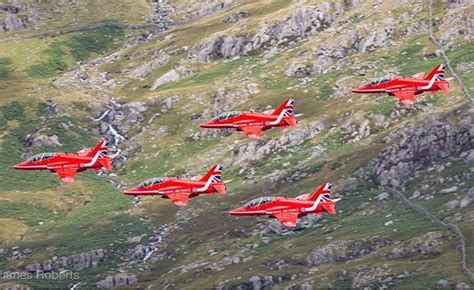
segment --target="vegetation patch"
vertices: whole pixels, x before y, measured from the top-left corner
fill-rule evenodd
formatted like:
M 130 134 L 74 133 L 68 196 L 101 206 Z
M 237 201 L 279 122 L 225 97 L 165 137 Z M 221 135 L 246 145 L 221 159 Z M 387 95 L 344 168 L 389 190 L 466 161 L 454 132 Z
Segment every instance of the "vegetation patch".
M 65 61 L 66 54 L 62 47 L 60 42 L 55 41 L 50 44 L 49 48 L 44 51 L 45 54 L 48 55 L 47 59 L 43 61 L 28 68 L 27 72 L 29 76 L 39 78 L 46 78 L 54 76 L 57 72 L 61 71 L 65 71 L 69 67 Z
M 11 63 L 10 59 L 9 59 L 5 57 L 0 57 L 0 80 L 5 80 L 10 79 L 12 73 L 12 69 L 11 67 L 12 63 Z
M 94 53 L 101 54 L 107 51 L 112 45 L 115 39 L 120 37 L 124 35 L 123 28 L 113 25 L 109 25 L 102 27 L 95 30 L 82 32 L 78 35 L 74 35 L 68 40 L 63 43 L 68 47 L 68 48 L 76 61 L 82 61 L 86 60 Z
M 94 30 L 85 31 L 68 37 L 64 40 L 56 40 L 50 43 L 48 48 L 44 52 L 46 59 L 34 65 L 30 66 L 27 70 L 29 76 L 37 78 L 48 78 L 55 75 L 59 72 L 69 69 L 74 63 L 74 61 L 83 61 L 88 59 L 94 54 L 100 54 L 104 53 L 110 49 L 116 39 L 124 35 L 124 30 L 120 27 L 112 25 L 108 25 Z

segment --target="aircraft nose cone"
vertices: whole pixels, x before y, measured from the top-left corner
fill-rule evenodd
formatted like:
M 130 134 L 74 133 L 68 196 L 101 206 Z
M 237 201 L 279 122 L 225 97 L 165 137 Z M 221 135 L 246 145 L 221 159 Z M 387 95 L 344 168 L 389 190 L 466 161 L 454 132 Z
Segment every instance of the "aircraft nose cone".
M 230 213 L 228 214 L 233 215 L 238 215 L 244 212 L 244 209 L 242 208 L 237 208 L 228 212 Z
M 14 165 L 14 169 L 20 169 L 24 168 L 26 164 L 25 162 L 20 162 L 22 163 L 17 163 L 19 164 Z
M 212 121 L 206 121 L 206 122 L 199 124 L 201 125 L 199 126 L 204 128 L 210 125 L 212 125 Z
M 125 195 L 136 195 L 136 188 L 132 188 L 125 190 L 124 193 Z M 135 191 L 135 194 L 134 193 Z

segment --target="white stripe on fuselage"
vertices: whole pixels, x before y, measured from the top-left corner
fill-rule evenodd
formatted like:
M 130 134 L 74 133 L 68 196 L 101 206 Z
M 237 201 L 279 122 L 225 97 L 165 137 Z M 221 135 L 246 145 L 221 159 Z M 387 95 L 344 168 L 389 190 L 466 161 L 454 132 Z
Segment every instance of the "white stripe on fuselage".
M 94 165 L 98 159 L 101 153 L 101 151 L 99 150 L 89 163 L 87 163 L 81 164 L 81 167 L 90 167 Z
M 267 124 L 271 125 L 275 125 L 279 124 L 284 116 L 285 112 L 288 109 L 283 109 L 279 116 L 278 117 L 275 121 L 272 121 Z
M 314 211 L 318 206 L 320 202 L 323 195 L 321 194 L 320 194 L 314 203 L 313 206 L 312 206 L 308 208 L 303 208 L 303 212 L 307 212 Z
M 196 188 L 196 191 L 199 192 L 203 192 L 207 190 L 213 181 L 213 179 L 215 175 L 211 175 L 203 187 L 199 188 Z
M 436 81 L 436 79 L 439 74 L 434 74 L 432 78 L 428 84 L 428 85 L 420 87 L 420 90 L 428 90 L 433 86 L 435 81 Z

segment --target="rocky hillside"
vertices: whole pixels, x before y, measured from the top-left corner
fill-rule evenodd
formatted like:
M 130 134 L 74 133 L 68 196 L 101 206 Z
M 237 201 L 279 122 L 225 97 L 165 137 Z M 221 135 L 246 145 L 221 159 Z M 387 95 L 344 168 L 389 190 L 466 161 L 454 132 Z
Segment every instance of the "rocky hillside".
M 90 288 L 99 287 L 251 289 L 382 288 L 444 288 L 467 289 L 474 286 L 474 166 L 474 110 L 471 96 L 474 90 L 474 5 L 469 1 L 426 1 L 408 0 L 386 1 L 279 1 L 187 0 L 99 1 L 77 0 L 66 1 L 0 0 L 0 249 L 0 287 Z M 311 191 L 324 181 L 333 182 L 336 196 L 341 197 L 335 216 L 302 218 L 294 231 L 271 219 L 230 217 L 226 212 L 254 198 L 266 195 L 294 196 Z M 11 167 L 24 158 L 43 151 L 74 151 L 94 144 L 99 137 L 106 137 L 113 148 L 122 150 L 111 174 L 86 172 L 79 174 L 74 184 L 64 184 L 49 172 L 16 172 Z M 191 200 L 188 206 L 181 209 L 161 198 L 149 198 L 134 206 L 121 190 L 154 176 L 197 176 L 218 162 L 224 164 L 224 178 L 233 180 L 226 196 L 203 196 Z M 257 140 L 245 138 L 239 133 L 201 129 L 198 124 L 227 110 L 270 110 L 289 97 L 296 98 L 295 112 L 304 114 L 297 128 L 274 129 Z M 414 107 L 405 107 L 388 95 L 352 95 L 351 88 L 383 74 L 413 75 L 421 71 L 427 72 L 440 63 L 448 63 L 449 93 L 427 93 L 417 96 Z

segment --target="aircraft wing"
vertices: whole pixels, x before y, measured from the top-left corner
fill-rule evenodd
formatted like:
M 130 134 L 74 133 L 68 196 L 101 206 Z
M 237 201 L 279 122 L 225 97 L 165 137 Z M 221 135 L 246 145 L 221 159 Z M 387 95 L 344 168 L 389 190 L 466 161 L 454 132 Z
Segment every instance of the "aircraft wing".
M 171 193 L 165 195 L 175 204 L 179 206 L 186 206 L 189 200 L 189 194 L 187 193 Z
M 75 176 L 77 172 L 77 168 L 59 168 L 53 170 L 59 177 L 63 182 L 68 183 L 73 183 L 74 181 Z
M 257 138 L 261 137 L 263 127 L 261 126 L 244 126 L 239 128 L 244 132 L 246 136 L 253 138 Z
M 274 215 L 279 221 L 279 222 L 288 227 L 296 227 L 297 223 L 298 215 L 297 213 L 279 213 Z
M 392 93 L 399 99 L 399 101 L 406 105 L 413 105 L 414 103 L 414 98 L 415 94 L 414 91 L 398 91 L 400 92 L 396 92 Z

